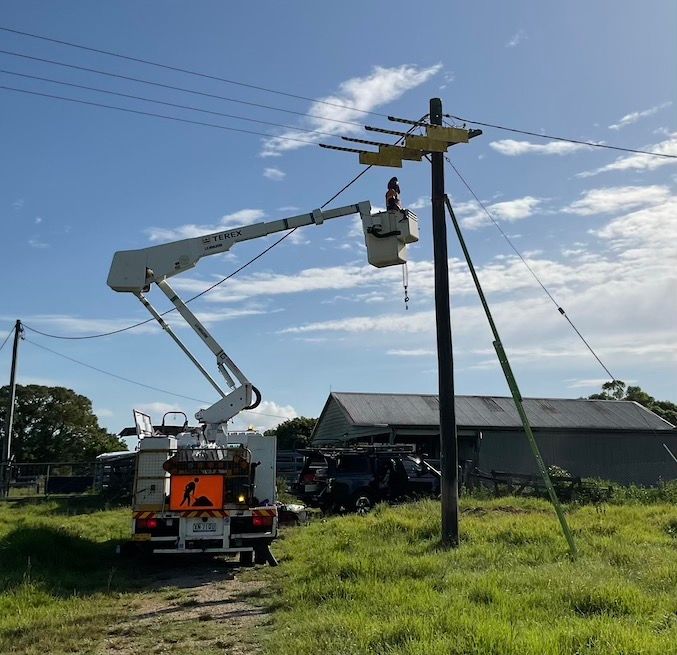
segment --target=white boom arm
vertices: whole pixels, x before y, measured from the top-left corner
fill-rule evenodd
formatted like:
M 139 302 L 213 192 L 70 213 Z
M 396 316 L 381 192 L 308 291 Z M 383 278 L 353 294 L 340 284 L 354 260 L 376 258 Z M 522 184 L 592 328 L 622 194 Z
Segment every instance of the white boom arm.
M 359 213 L 365 226 L 373 223 L 370 203 L 366 201 L 326 211 L 316 210 L 309 213 L 279 220 L 230 229 L 202 236 L 136 250 L 119 251 L 114 254 L 107 282 L 112 289 L 119 292 L 129 292 L 136 296 L 218 392 L 221 398 L 217 403 L 196 413 L 196 418 L 210 428 L 219 430 L 230 419 L 244 409 L 252 409 L 260 403 L 260 394 L 171 287 L 167 279 L 194 267 L 202 257 L 226 252 L 236 243 L 265 236 L 273 233 L 313 224 L 320 225 L 326 220 Z M 173 304 L 181 315 L 217 358 L 217 366 L 231 390 L 227 394 L 197 360 L 143 294 L 149 291 L 152 283 L 156 283 Z

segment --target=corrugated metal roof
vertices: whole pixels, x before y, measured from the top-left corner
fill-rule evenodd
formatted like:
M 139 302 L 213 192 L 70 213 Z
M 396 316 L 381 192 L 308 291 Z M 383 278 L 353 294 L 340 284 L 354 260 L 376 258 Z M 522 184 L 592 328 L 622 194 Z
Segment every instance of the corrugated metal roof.
M 672 425 L 635 402 L 576 399 L 551 399 L 523 398 L 523 404 L 532 427 L 543 429 L 607 429 L 648 431 L 673 429 Z M 340 404 L 354 425 L 410 425 L 423 426 L 439 424 L 439 402 L 438 395 L 332 392 L 331 396 Z M 517 428 L 522 427 L 512 397 L 456 396 L 456 419 L 458 427 L 477 428 Z

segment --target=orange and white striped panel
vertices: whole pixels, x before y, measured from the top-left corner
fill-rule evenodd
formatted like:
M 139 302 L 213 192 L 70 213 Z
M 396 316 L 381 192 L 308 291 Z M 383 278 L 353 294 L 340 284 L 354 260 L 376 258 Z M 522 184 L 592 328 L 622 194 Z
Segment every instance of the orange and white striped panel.
M 276 506 L 271 508 L 264 508 L 256 509 L 252 510 L 252 516 L 277 516 L 277 510 Z
M 136 519 L 146 519 L 153 518 L 157 515 L 156 514 L 155 512 L 147 511 L 141 511 L 137 512 L 133 512 L 133 518 Z

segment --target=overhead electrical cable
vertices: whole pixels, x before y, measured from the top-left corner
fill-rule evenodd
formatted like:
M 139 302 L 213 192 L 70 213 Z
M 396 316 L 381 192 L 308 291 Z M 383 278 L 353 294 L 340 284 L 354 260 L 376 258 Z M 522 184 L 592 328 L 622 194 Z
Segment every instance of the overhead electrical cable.
M 298 227 L 287 232 L 274 242 L 228 275 L 197 294 L 186 300 L 185 305 L 204 295 L 233 277 L 270 251 L 296 231 Z M 55 335 L 34 328 L 22 322 L 22 326 L 29 330 L 45 337 L 64 340 L 81 340 L 105 337 L 128 331 L 156 320 L 152 317 L 136 323 L 119 329 L 97 334 L 77 336 Z M 351 186 L 373 167 L 370 165 L 363 169 L 324 203 L 319 209 L 323 209 Z M 399 143 L 414 130 L 416 126 L 412 126 L 405 135 L 398 138 L 394 145 Z M 171 308 L 160 314 L 165 316 L 173 312 L 177 308 Z
M 151 98 L 113 91 L 54 79 L 21 73 L 4 69 L 0 69 L 0 73 L 57 84 L 120 97 L 158 104 L 171 107 L 204 113 L 276 127 L 308 133 L 322 136 L 335 137 L 335 134 L 310 129 L 272 122 L 260 120 L 242 116 L 219 112 L 187 105 L 183 105 L 164 101 Z
M 467 119 L 446 113 L 445 116 L 463 122 L 515 133 L 546 139 L 583 145 L 592 147 L 653 156 L 673 159 L 677 159 L 677 155 L 649 151 L 588 141 L 524 130 L 483 122 Z
M 12 334 L 13 334 L 16 328 L 17 327 L 13 326 L 6 336 L 1 345 L 0 346 L 0 351 L 2 351 L 2 350 Z
M 547 288 L 533 269 L 528 263 L 505 232 L 500 226 L 491 213 L 448 157 L 444 156 L 446 161 L 481 208 L 506 241 L 557 309 L 560 314 L 564 317 L 571 327 L 607 374 L 612 381 L 616 379 L 601 359 L 570 318 L 562 307 Z
M 16 34 L 84 50 L 161 68 L 242 87 L 329 106 L 343 109 L 347 109 L 361 113 L 383 117 L 388 115 L 377 112 L 339 103 L 332 102 L 252 84 L 184 68 L 161 63 L 146 59 L 131 56 L 112 51 L 90 47 L 63 40 L 56 39 L 10 28 L 0 26 L 0 30 Z
M 158 87 L 240 104 L 286 113 L 338 123 L 362 127 L 360 123 L 341 119 L 337 119 L 278 107 L 234 98 L 159 82 L 87 67 L 34 56 L 22 53 L 0 49 L 0 53 L 31 60 L 110 77 Z
M 65 101 L 80 104 L 115 110 L 145 116 L 218 129 L 228 131 L 267 137 L 269 138 L 308 144 L 309 145 L 317 145 L 312 141 L 285 136 L 280 136 L 272 134 L 214 124 L 145 111 L 126 108 L 89 101 L 40 92 L 0 85 L 0 89 Z
M 208 401 L 187 396 L 156 387 L 127 378 L 94 366 L 66 355 L 58 352 L 48 347 L 25 338 L 26 342 L 52 354 L 82 366 L 125 382 L 165 394 L 201 403 L 208 404 Z M 276 418 L 288 419 L 289 417 L 251 410 L 247 410 L 253 413 Z

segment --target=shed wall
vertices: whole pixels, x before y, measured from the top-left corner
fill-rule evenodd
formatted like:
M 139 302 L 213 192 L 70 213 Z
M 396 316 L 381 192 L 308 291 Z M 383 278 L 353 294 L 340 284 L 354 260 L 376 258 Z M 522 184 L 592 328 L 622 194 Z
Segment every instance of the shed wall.
M 660 479 L 669 480 L 677 477 L 677 466 L 663 447 L 664 442 L 672 452 L 677 452 L 677 434 L 660 434 L 605 432 L 586 433 L 578 430 L 564 431 L 535 431 L 536 440 L 546 465 L 557 465 L 580 477 L 597 477 L 623 484 L 655 485 Z M 526 437 L 522 431 L 484 430 L 480 451 L 480 467 L 484 470 L 498 470 L 523 473 L 538 473 L 537 467 Z

